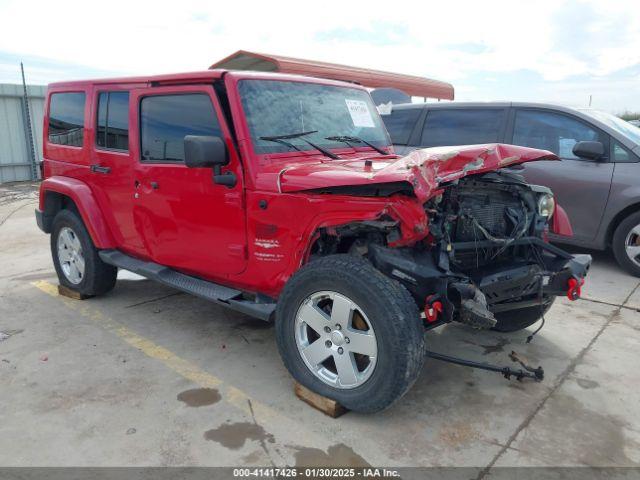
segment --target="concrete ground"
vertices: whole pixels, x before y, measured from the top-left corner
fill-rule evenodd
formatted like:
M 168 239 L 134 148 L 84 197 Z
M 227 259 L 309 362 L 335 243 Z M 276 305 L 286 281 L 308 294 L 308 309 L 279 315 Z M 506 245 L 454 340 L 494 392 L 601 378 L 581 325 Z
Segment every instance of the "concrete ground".
M 299 401 L 293 394 L 292 381 L 278 357 L 272 326 L 123 272 L 115 290 L 103 297 L 79 302 L 58 296 L 47 236 L 36 228 L 33 212 L 36 195 L 32 185 L 0 186 L 0 333 L 0 465 L 7 466 L 322 465 L 439 466 L 638 466 L 640 462 L 640 373 L 638 355 L 640 344 L 640 281 L 620 271 L 608 255 L 598 253 L 586 289 L 586 299 L 573 303 L 560 298 L 547 316 L 547 325 L 531 344 L 524 344 L 528 332 L 505 335 L 492 332 L 474 332 L 454 324 L 428 334 L 431 349 L 507 365 L 511 349 L 546 368 L 544 383 L 508 381 L 495 374 L 428 360 L 415 386 L 395 407 L 376 415 L 347 414 L 339 419 L 330 419 Z

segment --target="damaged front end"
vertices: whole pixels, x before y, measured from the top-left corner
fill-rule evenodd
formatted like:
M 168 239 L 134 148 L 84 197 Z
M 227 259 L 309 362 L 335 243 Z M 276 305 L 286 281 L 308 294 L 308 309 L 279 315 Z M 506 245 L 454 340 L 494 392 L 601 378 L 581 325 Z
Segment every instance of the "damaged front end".
M 388 245 L 370 243 L 367 256 L 380 271 L 404 284 L 424 308 L 427 325 L 434 326 L 453 321 L 461 322 L 476 328 L 493 328 L 497 317 L 507 312 L 540 307 L 540 312 L 555 296 L 566 295 L 573 300 L 580 296 L 580 288 L 591 263 L 590 255 L 572 255 L 546 242 L 545 238 L 553 208 L 551 192 L 544 187 L 528 185 L 519 174 L 505 169 L 463 177 L 440 185 L 440 193 L 424 203 L 428 221 L 428 235 L 423 241 L 409 247 L 392 248 Z

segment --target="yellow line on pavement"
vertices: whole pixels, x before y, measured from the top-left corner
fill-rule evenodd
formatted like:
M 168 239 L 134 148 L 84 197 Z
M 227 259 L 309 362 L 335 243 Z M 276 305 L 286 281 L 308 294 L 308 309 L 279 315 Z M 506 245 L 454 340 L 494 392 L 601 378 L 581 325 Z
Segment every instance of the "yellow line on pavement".
M 236 387 L 224 384 L 223 380 L 203 370 L 186 360 L 181 358 L 169 350 L 136 333 L 127 327 L 96 310 L 83 302 L 58 295 L 58 287 L 46 281 L 41 280 L 30 283 L 35 287 L 47 294 L 60 300 L 67 306 L 106 330 L 114 334 L 149 357 L 160 361 L 166 366 L 180 375 L 198 385 L 205 388 L 215 388 L 222 390 L 221 395 L 230 404 L 249 415 L 253 414 L 263 420 L 283 416 L 271 408 L 253 399 Z

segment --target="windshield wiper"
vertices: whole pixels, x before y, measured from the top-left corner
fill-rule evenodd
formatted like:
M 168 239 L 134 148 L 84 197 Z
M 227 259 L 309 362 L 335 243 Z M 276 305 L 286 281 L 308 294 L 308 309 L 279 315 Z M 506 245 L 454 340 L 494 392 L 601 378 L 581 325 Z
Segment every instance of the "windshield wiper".
M 389 153 L 383 149 L 365 140 L 358 137 L 352 136 L 332 136 L 330 137 L 325 137 L 325 139 L 338 142 L 345 143 L 348 145 L 351 143 L 362 143 L 370 147 L 379 153 L 385 155 L 389 155 Z
M 261 140 L 270 141 L 278 143 L 284 143 L 294 147 L 296 150 L 300 150 L 289 142 L 285 142 L 286 140 L 291 139 L 299 138 L 313 148 L 317 150 L 325 156 L 334 159 L 340 159 L 340 157 L 318 145 L 302 137 L 313 133 L 317 133 L 317 130 L 313 131 L 309 131 L 283 135 L 275 136 L 265 136 L 259 137 Z

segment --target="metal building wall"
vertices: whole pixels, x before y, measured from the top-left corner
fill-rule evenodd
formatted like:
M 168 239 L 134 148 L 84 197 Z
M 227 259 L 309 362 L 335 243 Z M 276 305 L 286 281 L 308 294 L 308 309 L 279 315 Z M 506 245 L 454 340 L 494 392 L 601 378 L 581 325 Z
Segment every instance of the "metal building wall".
M 27 131 L 27 125 L 24 113 L 23 85 L 5 84 L 0 84 L 0 183 L 6 182 L 32 180 L 32 163 Z M 46 86 L 28 86 L 29 105 L 36 161 L 42 161 L 42 135 L 44 102 L 46 90 Z

